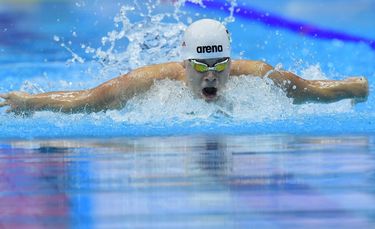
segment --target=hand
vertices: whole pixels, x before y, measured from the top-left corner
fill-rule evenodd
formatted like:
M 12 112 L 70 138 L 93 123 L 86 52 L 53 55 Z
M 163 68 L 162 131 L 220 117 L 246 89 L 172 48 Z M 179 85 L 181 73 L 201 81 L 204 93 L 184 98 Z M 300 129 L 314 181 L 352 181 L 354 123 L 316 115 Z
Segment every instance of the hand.
M 16 91 L 5 94 L 0 94 L 0 98 L 4 99 L 6 101 L 0 102 L 0 107 L 9 106 L 11 107 L 5 112 L 9 113 L 22 114 L 26 114 L 29 112 L 29 108 L 27 104 L 27 100 L 30 96 L 30 95 L 24 92 Z
M 353 83 L 358 83 L 363 84 L 368 86 L 368 79 L 367 81 L 366 77 L 360 76 L 356 77 L 349 77 L 343 80 L 345 81 Z
M 355 84 L 359 84 L 360 85 L 359 88 L 356 89 L 355 97 L 353 98 L 351 102 L 353 106 L 357 104 L 362 102 L 366 102 L 369 94 L 369 85 L 368 80 L 364 77 L 350 77 L 352 78 L 347 78 L 346 81 L 353 83 L 353 88 Z

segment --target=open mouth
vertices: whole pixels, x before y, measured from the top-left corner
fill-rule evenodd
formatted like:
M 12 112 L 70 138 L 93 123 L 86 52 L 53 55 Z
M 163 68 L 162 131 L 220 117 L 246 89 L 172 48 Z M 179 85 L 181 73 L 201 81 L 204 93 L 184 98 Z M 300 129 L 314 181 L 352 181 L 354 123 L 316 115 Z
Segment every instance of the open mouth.
M 211 99 L 216 97 L 217 94 L 217 90 L 218 91 L 216 87 L 206 87 L 202 89 L 202 93 L 206 98 Z

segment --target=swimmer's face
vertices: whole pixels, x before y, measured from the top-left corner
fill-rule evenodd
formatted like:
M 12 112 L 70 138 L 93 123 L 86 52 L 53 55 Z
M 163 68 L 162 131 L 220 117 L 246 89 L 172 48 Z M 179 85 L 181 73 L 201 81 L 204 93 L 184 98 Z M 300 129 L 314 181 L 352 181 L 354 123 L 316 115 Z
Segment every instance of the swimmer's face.
M 204 59 L 193 59 L 184 61 L 187 77 L 187 83 L 195 95 L 208 101 L 212 101 L 217 100 L 220 93 L 228 80 L 230 72 L 231 59 L 227 57 L 226 58 Z

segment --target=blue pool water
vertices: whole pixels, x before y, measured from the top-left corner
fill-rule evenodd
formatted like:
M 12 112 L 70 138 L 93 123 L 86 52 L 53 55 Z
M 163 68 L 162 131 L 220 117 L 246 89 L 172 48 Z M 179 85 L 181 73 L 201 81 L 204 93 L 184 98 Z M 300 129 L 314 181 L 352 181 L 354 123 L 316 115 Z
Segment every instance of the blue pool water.
M 214 105 L 195 99 L 181 83 L 167 80 L 156 82 L 149 92 L 135 97 L 122 110 L 87 114 L 64 114 L 40 111 L 29 117 L 20 117 L 5 113 L 6 108 L 0 108 L 0 228 L 44 228 L 58 224 L 62 228 L 72 227 L 141 228 L 280 228 L 284 227 L 297 228 L 369 228 L 374 227 L 374 113 L 373 79 L 375 75 L 375 2 L 364 0 L 355 4 L 347 0 L 317 1 L 282 0 L 224 1 L 203 1 L 201 5 L 188 1 L 180 6 L 181 1 L 161 1 L 159 5 L 152 1 L 77 1 L 18 3 L 5 1 L 0 4 L 0 93 L 17 90 L 35 93 L 57 90 L 75 90 L 93 87 L 109 79 L 142 65 L 178 60 L 180 40 L 183 31 L 190 22 L 203 17 L 215 18 L 226 22 L 233 39 L 233 58 L 264 60 L 274 66 L 281 66 L 308 79 L 342 79 L 348 76 L 366 75 L 370 84 L 370 96 L 366 102 L 354 106 L 347 100 L 331 104 L 313 104 L 295 105 L 279 90 L 261 79 L 241 77 L 232 79 L 224 92 L 225 98 Z M 232 18 L 229 7 L 234 5 Z
M 71 227 L 128 228 L 314 228 L 372 228 L 374 224 L 374 138 L 368 136 L 328 137 L 259 135 L 255 136 L 205 136 L 183 137 L 153 137 L 98 139 L 18 140 L 0 141 L 1 190 L 0 221 L 3 228 L 48 228 L 57 224 L 63 228 Z

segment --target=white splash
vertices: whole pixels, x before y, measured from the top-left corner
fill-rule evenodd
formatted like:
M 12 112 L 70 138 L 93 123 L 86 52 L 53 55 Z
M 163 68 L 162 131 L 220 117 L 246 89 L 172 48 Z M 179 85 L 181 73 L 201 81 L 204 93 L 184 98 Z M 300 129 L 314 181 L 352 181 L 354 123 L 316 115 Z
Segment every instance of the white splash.
M 120 12 L 114 18 L 114 29 L 101 39 L 102 46 L 97 48 L 86 45 L 82 46 L 88 54 L 92 54 L 94 59 L 103 66 L 101 73 L 104 79 L 110 76 L 122 74 L 138 67 L 151 64 L 180 60 L 180 48 L 182 36 L 186 28 L 186 24 L 181 16 L 185 16 L 186 12 L 180 9 L 188 2 L 197 4 L 203 8 L 206 8 L 201 0 L 179 0 L 173 2 L 173 13 L 168 10 L 164 11 L 156 6 L 158 2 L 149 1 L 129 3 L 120 7 Z M 228 0 L 229 8 L 229 15 L 224 19 L 223 23 L 228 24 L 235 21 L 233 14 L 237 4 L 236 0 Z M 140 18 L 136 19 L 131 15 L 138 11 Z M 73 53 L 72 52 L 73 60 L 81 60 Z M 190 23 L 192 19 L 188 17 L 186 22 Z M 125 48 L 121 44 L 126 43 L 128 43 Z
M 231 78 L 228 83 L 225 90 L 221 93 L 221 97 L 218 101 L 209 103 L 201 99 L 194 97 L 190 89 L 180 82 L 169 80 L 156 81 L 149 91 L 142 95 L 136 96 L 128 102 L 124 109 L 120 111 L 109 111 L 105 114 L 116 122 L 121 122 L 141 124 L 154 123 L 182 122 L 196 120 L 203 122 L 217 122 L 225 120 L 229 122 L 234 121 L 257 122 L 261 122 L 269 120 L 275 120 L 292 119 L 309 115 L 318 115 L 343 113 L 352 111 L 352 107 L 350 101 L 346 100 L 330 104 L 321 104 L 311 103 L 299 105 L 294 105 L 291 99 L 286 97 L 285 93 L 281 89 L 277 87 L 269 80 L 251 76 L 240 76 Z M 315 76 L 324 74 L 318 69 L 313 66 L 305 70 Z

